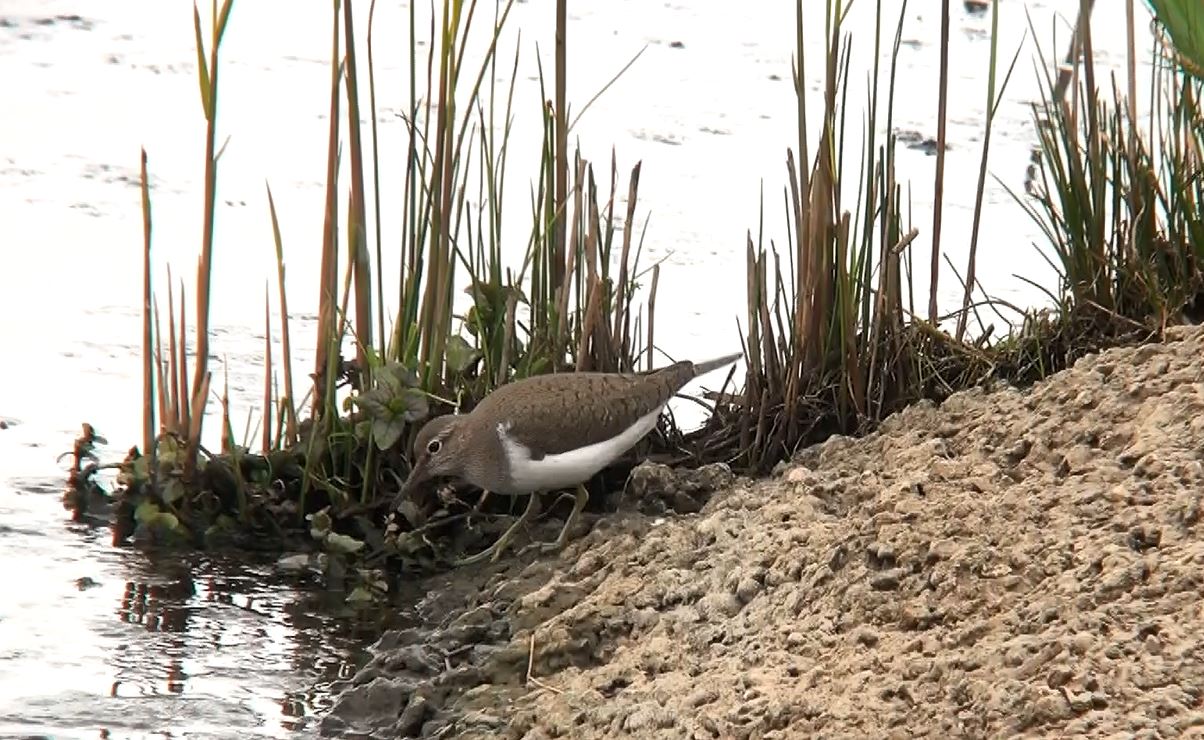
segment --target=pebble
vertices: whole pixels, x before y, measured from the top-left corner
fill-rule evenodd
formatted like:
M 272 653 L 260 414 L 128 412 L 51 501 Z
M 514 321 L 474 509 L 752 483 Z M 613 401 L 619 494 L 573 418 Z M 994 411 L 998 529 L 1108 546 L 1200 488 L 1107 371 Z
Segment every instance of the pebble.
M 423 696 L 419 694 L 411 696 L 396 725 L 396 732 L 402 736 L 413 736 L 417 734 L 426 718 L 429 707 L 429 701 Z
M 879 639 L 878 633 L 870 627 L 862 626 L 855 633 L 855 639 L 857 643 L 867 647 L 873 647 L 878 643 Z
M 1161 642 L 1157 636 L 1151 634 L 1146 637 L 1143 644 L 1146 651 L 1151 654 L 1156 655 L 1162 653 L 1162 646 Z
M 1070 681 L 1073 676 L 1073 672 L 1067 666 L 1057 666 L 1051 670 L 1046 682 L 1049 688 L 1056 689 L 1066 685 Z
M 1090 633 L 1081 631 L 1073 636 L 1071 643 L 1071 651 L 1076 655 L 1084 655 L 1090 650 L 1096 640 Z
M 343 694 L 335 705 L 332 712 L 345 718 L 365 715 L 378 716 L 396 716 L 401 709 L 402 702 L 413 688 L 412 682 L 401 679 L 394 680 L 382 677 L 376 677 L 371 682 L 359 685 Z
M 298 572 L 303 571 L 310 567 L 310 555 L 307 553 L 297 553 L 290 555 L 282 556 L 276 562 L 276 568 L 282 571 L 291 572 Z
M 658 705 L 654 702 L 644 702 L 636 707 L 622 722 L 623 729 L 629 732 L 641 733 L 659 729 L 668 729 L 674 727 L 676 720 L 675 714 L 666 708 Z
M 692 692 L 686 699 L 686 705 L 696 709 L 696 708 L 715 702 L 719 697 L 719 693 L 715 688 L 707 687 L 703 687 Z
M 1068 719 L 1072 714 L 1072 707 L 1060 692 L 1047 692 L 1036 701 L 1033 712 L 1043 721 L 1048 722 Z
M 875 590 L 882 591 L 894 590 L 898 588 L 900 583 L 898 574 L 894 571 L 887 572 L 878 574 L 871 578 L 870 583 L 871 587 Z
M 1080 714 L 1092 709 L 1092 695 L 1088 693 L 1071 694 L 1070 705 L 1071 709 L 1076 713 Z
M 742 604 L 738 597 L 734 594 L 716 591 L 706 595 L 698 603 L 699 610 L 704 616 L 730 617 L 738 613 L 742 609 Z
M 738 584 L 736 590 L 736 594 L 742 603 L 746 604 L 752 601 L 761 590 L 762 586 L 758 581 L 750 577 L 744 577 Z
M 793 484 L 806 484 L 811 483 L 814 479 L 814 474 L 806 468 L 801 466 L 792 469 L 787 472 L 785 476 L 786 481 Z

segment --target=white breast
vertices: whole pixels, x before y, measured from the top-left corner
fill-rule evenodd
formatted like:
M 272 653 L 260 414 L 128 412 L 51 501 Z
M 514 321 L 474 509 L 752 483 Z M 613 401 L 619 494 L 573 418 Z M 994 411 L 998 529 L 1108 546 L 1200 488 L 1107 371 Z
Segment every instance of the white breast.
M 578 449 L 533 460 L 531 456 L 531 451 L 508 434 L 508 425 L 504 423 L 498 425 L 498 433 L 510 465 L 510 475 L 514 485 L 514 491 L 498 491 L 502 493 L 522 493 L 569 488 L 584 482 L 628 450 L 655 427 L 663 405 L 639 419 L 624 431 L 613 438 Z

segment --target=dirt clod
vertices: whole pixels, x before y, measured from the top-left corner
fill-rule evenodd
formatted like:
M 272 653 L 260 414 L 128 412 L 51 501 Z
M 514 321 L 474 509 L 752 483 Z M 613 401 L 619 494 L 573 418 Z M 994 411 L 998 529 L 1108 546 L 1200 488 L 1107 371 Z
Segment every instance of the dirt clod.
M 715 463 L 695 469 L 677 469 L 664 465 L 645 461 L 633 469 L 628 480 L 625 497 L 634 503 L 637 510 L 650 515 L 663 514 L 671 512 L 682 514 L 698 513 L 712 493 L 730 487 L 736 478 L 728 466 L 721 463 Z

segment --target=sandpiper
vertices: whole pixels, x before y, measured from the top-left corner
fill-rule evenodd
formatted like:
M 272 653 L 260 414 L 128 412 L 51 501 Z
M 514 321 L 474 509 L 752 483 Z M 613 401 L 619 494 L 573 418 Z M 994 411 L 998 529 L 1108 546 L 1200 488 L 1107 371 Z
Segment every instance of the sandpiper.
M 683 361 L 645 373 L 573 372 L 533 376 L 501 386 L 486 397 L 469 413 L 434 417 L 421 428 L 413 444 L 413 467 L 395 502 L 395 507 L 422 482 L 440 476 L 454 477 L 493 493 L 512 496 L 531 494 L 525 512 L 489 549 L 455 563 L 462 565 L 498 558 L 517 530 L 538 514 L 540 492 L 574 488 L 575 503 L 556 541 L 542 545 L 547 551 L 561 548 L 589 497 L 584 483 L 627 451 L 655 427 L 663 408 L 680 389 L 696 377 L 729 364 L 741 356 L 737 353 L 698 363 Z

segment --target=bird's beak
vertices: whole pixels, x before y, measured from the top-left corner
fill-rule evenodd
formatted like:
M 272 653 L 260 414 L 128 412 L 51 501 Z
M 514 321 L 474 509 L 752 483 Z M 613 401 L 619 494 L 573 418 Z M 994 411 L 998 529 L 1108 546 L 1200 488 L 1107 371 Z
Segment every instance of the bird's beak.
M 425 461 L 420 459 L 412 468 L 407 478 L 403 484 L 393 503 L 393 508 L 399 511 L 403 502 L 410 497 L 415 489 L 429 477 L 427 473 Z

